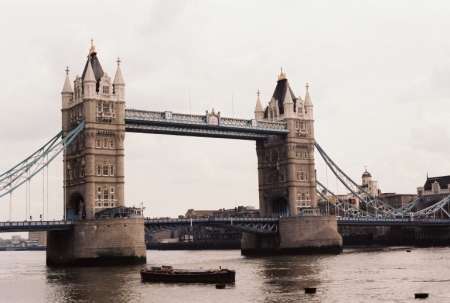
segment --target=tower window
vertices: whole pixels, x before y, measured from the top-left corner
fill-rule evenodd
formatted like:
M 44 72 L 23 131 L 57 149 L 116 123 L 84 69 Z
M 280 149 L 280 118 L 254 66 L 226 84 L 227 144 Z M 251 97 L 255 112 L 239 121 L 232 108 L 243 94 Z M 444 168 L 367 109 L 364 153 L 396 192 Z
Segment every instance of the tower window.
M 101 145 L 100 140 L 97 139 L 96 142 L 96 146 L 97 148 L 101 148 Z
M 103 176 L 107 176 L 108 174 L 108 166 L 104 165 L 106 166 L 103 166 Z
M 103 198 L 104 200 L 108 200 L 109 198 L 109 193 L 107 189 L 105 191 L 104 189 Z
M 109 86 L 103 86 L 103 94 L 109 94 Z
M 115 170 L 115 169 L 114 165 L 110 165 L 112 166 L 109 166 L 110 176 L 114 176 Z
M 101 175 L 102 167 L 101 166 L 97 166 L 97 176 L 100 176 Z
M 97 192 L 100 193 L 101 193 L 101 187 L 97 187 Z
M 114 140 L 110 140 L 110 148 L 113 149 L 114 147 Z
M 114 187 L 111 187 L 110 190 L 111 193 L 114 193 Z
M 100 102 L 98 102 L 97 111 L 100 112 L 102 111 L 102 103 Z
M 103 103 L 103 112 L 109 112 L 109 111 L 110 107 L 109 109 L 109 104 L 105 103 Z
M 103 148 L 107 148 L 108 147 L 108 143 L 106 139 L 103 141 Z

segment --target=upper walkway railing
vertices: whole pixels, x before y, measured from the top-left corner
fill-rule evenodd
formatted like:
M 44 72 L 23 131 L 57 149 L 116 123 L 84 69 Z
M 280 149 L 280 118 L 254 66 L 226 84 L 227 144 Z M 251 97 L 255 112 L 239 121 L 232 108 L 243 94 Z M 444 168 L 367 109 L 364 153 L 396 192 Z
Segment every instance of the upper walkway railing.
M 73 229 L 74 221 L 67 221 L 61 220 L 63 221 L 18 221 L 4 222 L 0 222 L 0 232 L 5 232 L 38 231 L 61 230 L 66 230 Z
M 258 140 L 265 139 L 270 135 L 284 135 L 288 133 L 287 124 L 283 122 L 278 122 L 260 121 L 253 119 L 248 120 L 244 119 L 229 118 L 221 117 L 220 114 L 210 113 L 206 111 L 206 115 L 197 115 L 173 113 L 169 111 L 159 112 L 131 109 L 125 109 L 125 127 L 127 132 L 136 132 L 180 135 L 205 137 L 228 138 L 251 140 Z
M 433 226 L 437 225 L 444 226 L 450 226 L 450 219 L 431 219 L 419 218 L 415 217 L 401 218 L 383 218 L 361 217 L 338 217 L 337 219 L 338 225 L 344 226 L 343 225 L 376 226 L 392 226 L 399 225 L 406 226 L 404 225 L 415 226 Z

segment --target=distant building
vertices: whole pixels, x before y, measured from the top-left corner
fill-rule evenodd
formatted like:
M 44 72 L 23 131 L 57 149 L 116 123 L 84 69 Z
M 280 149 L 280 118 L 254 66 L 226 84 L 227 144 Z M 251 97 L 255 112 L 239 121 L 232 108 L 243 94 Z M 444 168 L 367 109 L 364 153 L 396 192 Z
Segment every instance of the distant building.
M 47 232 L 45 231 L 35 231 L 33 232 L 29 232 L 29 236 L 27 244 L 29 245 L 27 246 L 46 246 L 47 242 Z
M 422 197 L 420 204 L 420 209 L 422 209 L 432 205 L 440 201 L 446 197 L 450 195 L 450 176 L 428 177 L 428 174 L 424 185 L 420 187 L 417 187 L 417 194 Z M 445 208 L 449 211 L 449 205 Z
M 372 176 L 371 175 L 367 170 L 367 168 L 366 167 L 365 171 L 362 176 L 362 183 L 361 188 L 372 196 L 377 198 L 380 194 L 380 190 L 378 188 L 378 181 L 372 180 Z M 358 192 L 363 198 L 367 195 L 364 192 L 360 191 Z
M 395 208 L 400 208 L 405 205 L 415 200 L 418 196 L 414 194 L 406 194 L 386 193 L 382 193 L 380 197 L 383 201 Z

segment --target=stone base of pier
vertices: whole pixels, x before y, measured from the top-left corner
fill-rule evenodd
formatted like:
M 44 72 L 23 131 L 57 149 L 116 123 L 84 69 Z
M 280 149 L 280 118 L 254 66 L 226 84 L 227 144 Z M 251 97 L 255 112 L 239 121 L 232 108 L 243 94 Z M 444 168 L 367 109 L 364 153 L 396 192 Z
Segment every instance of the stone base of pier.
M 327 254 L 337 254 L 342 252 L 342 238 L 337 230 L 337 221 L 335 216 L 304 216 L 300 217 L 292 217 L 280 218 L 278 231 L 278 235 L 264 235 L 244 233 L 241 244 L 241 255 L 272 255 L 295 254 L 314 254 L 318 253 Z
M 144 237 L 144 219 L 140 218 L 124 218 L 120 219 L 98 219 L 82 220 L 76 221 L 73 230 L 63 231 L 47 231 L 47 243 L 46 262 L 48 266 L 102 266 L 119 265 L 142 264 L 146 264 L 146 249 Z

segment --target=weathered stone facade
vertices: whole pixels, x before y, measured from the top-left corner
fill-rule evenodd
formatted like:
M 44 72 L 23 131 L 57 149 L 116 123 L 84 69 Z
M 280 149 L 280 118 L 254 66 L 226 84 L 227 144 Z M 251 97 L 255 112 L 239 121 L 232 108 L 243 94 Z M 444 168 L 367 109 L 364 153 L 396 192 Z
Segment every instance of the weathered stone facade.
M 74 89 L 72 89 L 67 71 L 66 79 L 62 93 L 62 125 L 65 136 L 75 128 L 85 119 L 86 124 L 84 129 L 64 152 L 64 192 L 65 218 L 72 219 L 93 218 L 96 212 L 109 207 L 124 206 L 124 150 L 125 128 L 124 120 L 125 106 L 125 87 L 120 68 L 120 60 L 117 60 L 118 65 L 114 81 L 103 71 L 97 56 L 94 46 L 91 46 L 87 62 L 81 78 L 77 76 L 74 82 Z
M 314 130 L 313 107 L 307 85 L 305 100 L 300 97 L 296 98 L 291 89 L 284 73 L 281 73 L 271 100 L 265 110 L 262 108 L 258 92 L 258 98 L 255 110 L 255 116 L 257 120 L 272 121 L 282 121 L 287 123 L 287 128 L 291 131 L 285 136 L 270 136 L 268 140 L 257 141 L 256 148 L 258 160 L 259 202 L 261 217 L 278 217 L 297 216 L 298 214 L 312 212 L 317 206 L 314 155 Z
M 47 265 L 52 266 L 118 265 L 127 264 L 141 264 L 146 263 L 146 253 L 144 229 L 144 218 L 125 218 L 123 219 L 111 219 L 97 220 L 95 219 L 79 220 L 75 222 L 74 230 L 60 231 L 49 231 L 47 236 L 48 240 L 46 258 Z

